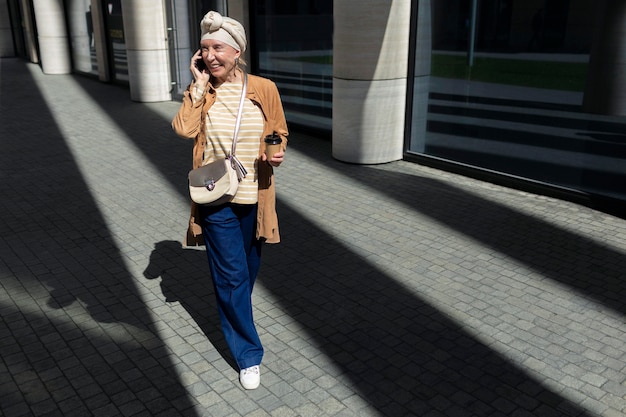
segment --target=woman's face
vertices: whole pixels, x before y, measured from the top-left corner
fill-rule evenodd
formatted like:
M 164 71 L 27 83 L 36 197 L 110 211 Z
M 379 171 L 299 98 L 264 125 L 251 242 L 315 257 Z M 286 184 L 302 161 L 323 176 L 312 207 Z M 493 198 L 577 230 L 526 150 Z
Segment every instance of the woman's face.
M 236 58 L 240 57 L 240 52 L 229 45 L 217 40 L 209 39 L 207 40 L 202 40 L 200 44 L 202 57 L 211 75 L 219 81 L 224 82 L 228 81 L 231 77 L 236 77 L 235 68 L 236 70 Z

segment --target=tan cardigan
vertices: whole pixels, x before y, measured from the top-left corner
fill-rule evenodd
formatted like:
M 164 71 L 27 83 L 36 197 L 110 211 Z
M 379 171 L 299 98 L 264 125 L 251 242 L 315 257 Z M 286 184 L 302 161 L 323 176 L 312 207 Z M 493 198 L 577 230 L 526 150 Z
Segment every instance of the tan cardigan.
M 280 96 L 275 83 L 268 79 L 252 75 L 248 75 L 247 98 L 261 109 L 264 119 L 264 130 L 259 142 L 259 157 L 257 170 L 258 178 L 258 208 L 256 237 L 270 243 L 278 243 L 280 239 L 275 203 L 275 193 L 273 168 L 269 163 L 261 161 L 260 156 L 265 150 L 265 144 L 263 138 L 267 135 L 275 132 L 283 138 L 283 150 L 286 150 L 288 131 Z M 216 92 L 211 84 L 207 85 L 202 98 L 194 104 L 192 98 L 194 83 L 192 82 L 184 94 L 182 104 L 172 123 L 172 128 L 178 136 L 187 139 L 195 139 L 193 151 L 193 169 L 201 166 L 206 143 L 205 126 L 205 118 L 209 109 L 214 103 L 216 99 Z M 204 244 L 197 204 L 192 202 L 191 213 L 185 245 L 196 246 Z

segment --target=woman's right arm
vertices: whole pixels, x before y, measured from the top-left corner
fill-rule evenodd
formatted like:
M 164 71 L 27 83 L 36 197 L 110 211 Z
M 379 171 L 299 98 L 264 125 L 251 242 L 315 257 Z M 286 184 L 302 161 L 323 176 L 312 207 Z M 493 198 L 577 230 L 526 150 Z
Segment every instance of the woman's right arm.
M 194 139 L 201 130 L 202 112 L 206 99 L 206 91 L 209 79 L 209 75 L 208 71 L 199 69 L 195 62 L 202 60 L 201 51 L 198 49 L 191 59 L 189 68 L 194 80 L 185 91 L 181 107 L 172 122 L 172 127 L 175 133 L 179 136 L 186 139 Z
M 185 91 L 182 103 L 177 113 L 172 122 L 172 127 L 175 133 L 179 136 L 186 139 L 194 139 L 200 131 L 202 115 L 202 111 L 205 101 L 203 96 L 199 99 L 194 99 L 194 95 L 198 94 L 194 83 L 191 83 L 187 90 Z

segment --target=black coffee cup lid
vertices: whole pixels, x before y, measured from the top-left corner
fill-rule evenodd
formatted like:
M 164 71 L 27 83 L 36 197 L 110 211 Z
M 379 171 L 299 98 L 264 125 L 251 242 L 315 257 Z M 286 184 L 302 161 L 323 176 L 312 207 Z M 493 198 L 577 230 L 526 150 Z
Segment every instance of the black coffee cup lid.
M 265 142 L 268 143 L 275 144 L 283 142 L 279 135 L 273 134 L 265 137 Z

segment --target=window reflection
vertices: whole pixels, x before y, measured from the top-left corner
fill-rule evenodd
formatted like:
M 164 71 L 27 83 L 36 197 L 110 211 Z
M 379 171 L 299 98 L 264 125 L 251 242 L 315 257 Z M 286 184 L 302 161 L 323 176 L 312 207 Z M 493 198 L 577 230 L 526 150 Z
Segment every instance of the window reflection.
M 432 44 L 431 69 L 426 91 L 415 88 L 412 134 L 408 151 L 427 156 L 536 181 L 579 192 L 626 200 L 626 121 L 624 117 L 585 113 L 582 106 L 586 86 L 592 40 L 594 8 L 592 2 L 571 2 L 567 0 L 521 1 L 505 0 L 481 0 L 478 4 L 474 61 L 468 60 L 470 1 L 440 0 L 432 3 Z M 418 124 L 425 114 L 426 120 L 424 130 Z M 420 92 L 428 102 L 420 107 Z
M 95 43 L 93 21 L 90 0 L 71 0 L 66 2 L 69 22 L 69 29 L 71 40 L 71 50 L 74 69 L 75 71 L 97 75 L 98 73 L 98 65 L 96 57 L 96 47 Z
M 116 81 L 129 82 L 126 48 L 121 4 L 121 0 L 107 0 L 105 6 L 104 20 L 106 29 L 108 49 L 112 66 L 113 79 Z
M 274 0 L 264 0 L 250 3 L 254 20 L 253 34 L 250 38 L 256 55 L 253 60 L 253 71 L 274 80 L 280 89 L 287 119 L 290 124 L 298 124 L 329 131 L 331 129 L 332 99 L 332 12 L 333 4 L 331 0 L 288 1 Z

